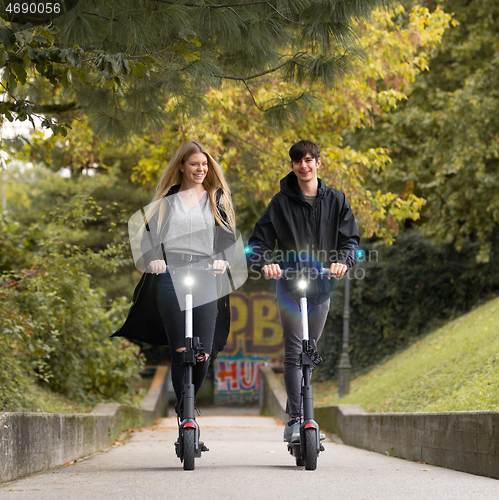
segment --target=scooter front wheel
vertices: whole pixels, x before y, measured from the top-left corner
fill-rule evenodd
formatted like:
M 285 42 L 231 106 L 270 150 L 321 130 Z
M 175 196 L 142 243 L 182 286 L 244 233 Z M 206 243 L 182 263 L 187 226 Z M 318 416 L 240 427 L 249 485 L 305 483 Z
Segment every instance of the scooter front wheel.
M 305 470 L 315 470 L 317 466 L 317 458 L 318 454 L 317 447 L 317 437 L 316 432 L 318 431 L 314 428 L 306 428 L 304 434 L 305 434 L 304 453 Z
M 183 466 L 184 470 L 194 470 L 195 464 L 195 428 L 187 428 L 183 430 Z

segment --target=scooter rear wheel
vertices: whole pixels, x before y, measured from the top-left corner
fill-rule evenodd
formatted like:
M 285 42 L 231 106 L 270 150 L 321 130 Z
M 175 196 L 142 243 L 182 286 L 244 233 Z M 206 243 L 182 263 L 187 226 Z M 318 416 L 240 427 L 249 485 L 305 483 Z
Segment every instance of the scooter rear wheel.
M 305 447 L 304 452 L 305 470 L 315 470 L 317 466 L 317 457 L 318 453 L 317 448 L 317 436 L 316 434 L 317 430 L 313 428 L 305 429 L 305 441 L 304 445 Z
M 184 470 L 194 470 L 195 464 L 195 428 L 187 428 L 183 430 L 183 466 Z

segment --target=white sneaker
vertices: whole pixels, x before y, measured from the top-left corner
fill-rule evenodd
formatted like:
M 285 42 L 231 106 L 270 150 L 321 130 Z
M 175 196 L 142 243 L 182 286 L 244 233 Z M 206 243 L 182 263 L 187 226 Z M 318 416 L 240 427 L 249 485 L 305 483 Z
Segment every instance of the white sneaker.
M 289 421 L 285 426 L 283 437 L 284 442 L 300 442 L 300 432 L 301 418 L 297 418 Z

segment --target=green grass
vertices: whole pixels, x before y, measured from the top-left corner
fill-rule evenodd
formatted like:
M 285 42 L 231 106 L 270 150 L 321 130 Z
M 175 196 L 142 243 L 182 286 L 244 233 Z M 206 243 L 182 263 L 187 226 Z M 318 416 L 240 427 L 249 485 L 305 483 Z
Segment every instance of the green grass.
M 95 405 L 87 405 L 77 401 L 72 400 L 65 396 L 55 392 L 43 385 L 33 382 L 29 387 L 29 393 L 30 399 L 37 402 L 33 406 L 24 408 L 24 411 L 32 412 L 55 413 L 62 413 L 66 414 L 75 413 L 90 413 Z M 123 402 L 131 406 L 140 407 L 143 400 L 152 381 L 152 378 L 142 378 L 134 383 L 134 387 L 138 390 L 133 396 L 126 398 Z
M 76 402 L 59 393 L 54 392 L 47 387 L 37 383 L 33 383 L 28 392 L 35 397 L 31 398 L 36 401 L 36 406 L 29 408 L 25 408 L 25 411 L 33 412 L 60 413 L 87 413 L 91 411 L 93 407 Z
M 387 412 L 499 410 L 499 298 L 475 308 L 467 314 L 446 324 L 397 354 L 387 361 L 376 366 L 366 374 L 355 378 L 350 385 L 350 394 L 339 400 L 337 382 L 326 381 L 314 384 L 314 398 L 316 406 L 343 404 L 358 404 L 368 412 Z

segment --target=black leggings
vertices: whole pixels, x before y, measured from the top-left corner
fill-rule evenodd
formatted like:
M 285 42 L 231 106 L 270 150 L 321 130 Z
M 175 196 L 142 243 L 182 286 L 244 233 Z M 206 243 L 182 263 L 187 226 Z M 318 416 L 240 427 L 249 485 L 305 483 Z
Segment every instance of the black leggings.
M 184 383 L 185 368 L 182 362 L 182 353 L 176 350 L 185 347 L 185 311 L 180 308 L 177 293 L 180 300 L 184 300 L 184 290 L 175 289 L 170 274 L 166 273 L 158 276 L 158 286 L 156 295 L 157 305 L 165 328 L 169 343 L 172 363 L 171 370 L 172 382 L 177 400 L 180 402 Z M 206 353 L 211 355 L 217 311 L 217 301 L 212 301 L 193 308 L 193 336 L 199 337 Z M 215 290 L 216 280 L 211 274 L 196 276 L 196 283 L 193 289 L 193 294 L 198 296 L 207 290 Z M 193 368 L 193 381 L 196 395 L 204 380 L 208 370 L 209 360 L 202 362 L 197 362 Z

